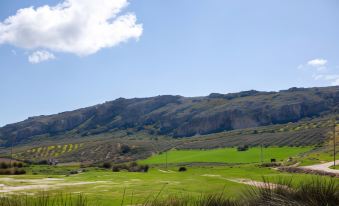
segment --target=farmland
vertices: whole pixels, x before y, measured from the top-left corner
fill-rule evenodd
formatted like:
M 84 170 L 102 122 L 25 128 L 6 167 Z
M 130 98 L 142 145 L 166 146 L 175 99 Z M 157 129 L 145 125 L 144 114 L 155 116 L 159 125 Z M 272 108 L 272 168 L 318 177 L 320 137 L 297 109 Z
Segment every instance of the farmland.
M 141 163 L 148 164 L 164 164 L 166 160 L 166 155 L 168 163 L 183 163 L 202 162 L 209 163 L 207 162 L 230 163 L 259 163 L 261 160 L 261 147 L 255 147 L 245 151 L 239 151 L 235 148 L 227 148 L 208 150 L 172 150 L 166 153 L 167 152 L 161 153 L 163 154 L 153 156 L 148 159 L 140 161 Z M 313 147 L 270 147 L 266 148 L 262 148 L 263 154 L 263 161 L 268 163 L 271 159 L 275 159 L 278 161 L 282 161 L 287 158 L 296 156 L 296 155 L 310 151 Z

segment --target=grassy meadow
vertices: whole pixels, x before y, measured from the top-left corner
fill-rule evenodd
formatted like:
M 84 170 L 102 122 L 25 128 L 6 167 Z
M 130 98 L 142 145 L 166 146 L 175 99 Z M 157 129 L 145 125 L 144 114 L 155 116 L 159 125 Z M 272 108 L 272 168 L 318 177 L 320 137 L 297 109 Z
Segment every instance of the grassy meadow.
M 237 151 L 237 148 L 225 148 L 209 150 L 172 150 L 161 154 L 155 155 L 145 160 L 141 160 L 140 163 L 145 164 L 164 164 L 166 161 L 166 154 L 168 163 L 190 163 L 194 162 L 215 163 L 229 163 L 233 164 L 242 163 L 259 163 L 261 160 L 261 147 L 253 147 L 246 151 Z M 309 147 L 272 147 L 262 148 L 263 153 L 263 162 L 270 162 L 271 159 L 276 159 L 276 161 L 282 161 L 290 157 L 294 157 L 300 154 L 310 151 L 313 147 L 307 146 Z
M 102 206 L 119 205 L 123 200 L 127 204 L 132 202 L 137 203 L 141 203 L 150 198 L 155 198 L 159 193 L 159 197 L 164 198 L 174 195 L 189 195 L 196 198 L 202 194 L 212 194 L 224 191 L 225 196 L 234 198 L 238 198 L 242 191 L 250 186 L 237 182 L 237 181 L 244 178 L 252 180 L 261 181 L 263 177 L 274 182 L 283 179 L 293 178 L 293 182 L 297 184 L 308 179 L 312 178 L 312 175 L 282 173 L 268 168 L 263 168 L 250 164 L 238 166 L 230 166 L 188 167 L 187 172 L 177 172 L 178 167 L 171 167 L 167 170 L 157 167 L 151 168 L 148 173 L 142 173 L 120 172 L 114 173 L 109 170 L 91 168 L 86 172 L 74 175 L 39 175 L 5 176 L 0 179 L 0 183 L 10 187 L 18 187 L 23 186 L 21 190 L 8 191 L 6 194 L 20 194 L 27 193 L 28 195 L 37 194 L 42 191 L 49 191 L 55 194 L 63 193 L 64 194 L 84 194 L 92 202 L 98 201 Z M 58 168 L 56 166 L 51 168 Z
M 182 196 L 199 197 L 203 194 L 213 194 L 223 192 L 225 197 L 236 198 L 241 198 L 240 194 L 251 186 L 242 182 L 242 180 L 251 181 L 261 181 L 264 179 L 274 182 L 278 182 L 283 179 L 292 180 L 293 185 L 309 180 L 315 177 L 314 175 L 283 173 L 267 167 L 260 167 L 258 163 L 260 159 L 261 150 L 258 146 L 245 151 L 239 151 L 235 148 L 228 148 L 208 150 L 172 150 L 167 152 L 169 167 L 165 169 L 165 153 L 155 155 L 147 159 L 139 161 L 140 164 L 149 164 L 151 167 L 147 173 L 122 171 L 123 172 L 112 172 L 111 169 L 105 169 L 98 167 L 93 167 L 81 168 L 80 164 L 51 166 L 45 165 L 32 165 L 26 169 L 28 174 L 17 176 L 0 176 L 0 192 L 4 195 L 13 195 L 24 194 L 29 195 L 38 194 L 42 191 L 47 191 L 53 194 L 83 194 L 91 204 L 95 205 L 100 202 L 101 206 L 118 205 L 131 205 L 135 203 L 142 203 L 150 199 L 161 198 L 161 199 L 173 196 Z M 264 161 L 268 163 L 272 157 L 280 161 L 309 152 L 314 147 L 269 147 L 263 149 Z M 184 163 L 198 163 L 196 164 L 186 164 L 187 171 L 183 172 L 178 171 L 179 167 Z M 71 171 L 81 171 L 81 172 L 73 175 Z M 328 177 L 322 177 L 325 179 L 332 179 Z M 209 164 L 198 164 L 200 163 L 211 163 Z

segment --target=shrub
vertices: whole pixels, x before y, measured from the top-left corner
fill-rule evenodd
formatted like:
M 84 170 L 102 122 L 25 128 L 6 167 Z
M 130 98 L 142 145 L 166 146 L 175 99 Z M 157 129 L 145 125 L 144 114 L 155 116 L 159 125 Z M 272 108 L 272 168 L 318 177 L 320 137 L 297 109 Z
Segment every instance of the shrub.
M 133 162 L 129 164 L 121 164 L 115 165 L 112 167 L 112 171 L 115 172 L 120 172 L 122 170 L 127 170 L 129 172 L 148 172 L 149 168 L 149 166 L 147 165 L 139 165 L 135 162 Z
M 26 171 L 24 169 L 14 168 L 9 168 L 5 169 L 0 169 L 0 175 L 19 175 L 26 174 Z
M 73 175 L 74 174 L 78 174 L 79 172 L 77 170 L 74 170 L 70 171 L 70 174 Z
M 41 160 L 36 163 L 39 165 L 48 165 L 48 161 L 46 160 Z
M 281 163 L 271 162 L 273 163 L 264 163 L 259 166 L 263 167 L 277 167 L 281 166 Z
M 184 172 L 188 170 L 187 169 L 186 167 L 180 167 L 178 171 L 180 172 Z
M 0 169 L 5 169 L 9 168 L 9 164 L 4 162 L 1 162 L 0 165 Z
M 26 174 L 26 171 L 22 169 L 14 169 L 14 175 L 17 175 Z
M 112 168 L 112 164 L 110 162 L 107 162 L 103 163 L 102 167 L 106 169 L 108 169 Z
M 120 172 L 120 167 L 118 166 L 113 166 L 112 169 L 113 172 Z
M 246 151 L 250 148 L 249 147 L 248 145 L 243 145 L 245 146 L 239 146 L 237 147 L 237 151 Z
M 141 172 L 146 172 L 144 173 L 148 172 L 149 168 L 149 166 L 147 165 L 141 165 L 140 168 Z
M 125 154 L 129 152 L 130 152 L 131 149 L 130 148 L 128 145 L 122 145 L 120 149 L 121 154 Z

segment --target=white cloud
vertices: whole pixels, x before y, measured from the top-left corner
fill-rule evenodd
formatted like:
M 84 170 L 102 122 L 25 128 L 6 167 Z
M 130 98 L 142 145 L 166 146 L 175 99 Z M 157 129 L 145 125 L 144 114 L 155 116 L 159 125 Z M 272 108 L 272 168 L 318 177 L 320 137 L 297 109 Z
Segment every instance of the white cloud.
M 314 67 L 318 70 L 324 70 L 326 69 L 326 65 L 328 61 L 325 59 L 318 58 L 311 60 L 307 62 L 307 65 L 310 66 Z
M 327 60 L 325 59 L 324 59 L 319 58 L 315 59 L 308 61 L 308 65 L 316 67 L 323 66 L 325 66 L 327 64 Z
M 44 6 L 36 8 L 31 7 L 18 10 L 15 15 L 9 17 L 0 23 L 0 44 L 9 44 L 29 50 L 46 49 L 50 51 L 72 53 L 80 56 L 84 56 L 96 53 L 101 49 L 115 46 L 130 39 L 137 39 L 142 35 L 143 29 L 142 25 L 136 23 L 137 20 L 135 15 L 131 13 L 121 14 L 123 8 L 125 8 L 128 4 L 127 0 L 65 0 L 55 6 Z
M 320 75 L 315 75 L 312 77 L 316 80 L 319 80 L 328 81 L 334 86 L 339 85 L 339 75 L 335 74 L 318 74 Z
M 41 50 L 42 51 L 38 50 L 40 51 L 36 51 L 33 53 L 28 57 L 28 61 L 33 64 L 36 64 L 41 62 L 50 60 L 55 59 L 55 56 L 51 53 L 47 51 Z

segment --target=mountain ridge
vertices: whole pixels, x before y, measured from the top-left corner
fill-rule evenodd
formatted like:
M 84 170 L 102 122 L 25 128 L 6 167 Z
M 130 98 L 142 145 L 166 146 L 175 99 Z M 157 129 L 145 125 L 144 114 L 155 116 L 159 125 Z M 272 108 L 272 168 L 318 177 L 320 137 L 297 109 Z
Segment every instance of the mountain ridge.
M 339 85 L 330 87 L 296 88 L 295 87 L 277 92 L 264 92 L 252 90 L 235 93 L 223 94 L 215 93 L 202 97 L 185 97 L 177 95 L 163 95 L 154 97 L 126 99 L 122 98 L 92 106 L 51 115 L 43 115 L 29 118 L 21 122 L 10 124 L 0 128 L 0 146 L 8 146 L 13 138 L 17 144 L 33 140 L 43 135 L 51 138 L 70 133 L 77 137 L 93 135 L 121 130 L 145 131 L 152 135 L 167 135 L 175 138 L 193 136 L 199 134 L 209 134 L 224 131 L 292 122 L 296 122 L 304 118 L 310 118 L 339 113 Z

